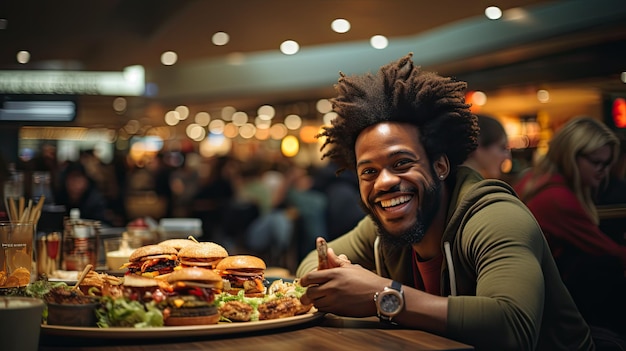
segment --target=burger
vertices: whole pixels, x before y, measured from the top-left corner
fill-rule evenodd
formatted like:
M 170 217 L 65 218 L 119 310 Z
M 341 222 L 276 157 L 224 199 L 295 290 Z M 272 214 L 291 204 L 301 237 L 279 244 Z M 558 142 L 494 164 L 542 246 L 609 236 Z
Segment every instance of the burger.
M 147 245 L 138 248 L 132 252 L 129 258 L 129 262 L 123 265 L 122 268 L 128 268 L 126 275 L 133 274 L 143 276 L 143 277 L 154 278 L 160 275 L 168 274 L 174 271 L 178 264 L 177 257 L 178 252 L 174 247 L 163 245 Z
M 122 295 L 128 299 L 145 303 L 152 301 L 159 303 L 165 299 L 164 291 L 159 288 L 166 280 L 160 280 L 135 274 L 127 274 L 123 277 L 122 290 Z
M 197 242 L 189 239 L 176 238 L 178 239 L 169 239 L 159 242 L 158 245 L 162 245 L 169 246 L 173 247 L 179 251 L 184 247 L 197 244 Z
M 229 285 L 223 290 L 232 295 L 237 295 L 242 289 L 245 297 L 261 297 L 265 296 L 264 275 L 266 269 L 266 265 L 264 261 L 258 257 L 247 255 L 235 255 L 223 258 L 217 265 L 216 270 Z
M 220 317 L 215 301 L 215 295 L 221 293 L 223 285 L 221 277 L 215 272 L 211 270 L 198 268 L 182 268 L 169 275 L 166 280 L 167 285 L 160 281 L 161 289 L 165 292 L 166 298 L 163 303 L 164 324 L 168 326 L 200 325 L 211 324 L 215 324 L 219 321 Z
M 218 263 L 223 259 L 229 255 L 226 249 L 218 244 L 211 242 L 201 242 L 181 248 L 178 254 L 179 261 L 182 267 L 197 267 L 209 269 L 215 269 Z

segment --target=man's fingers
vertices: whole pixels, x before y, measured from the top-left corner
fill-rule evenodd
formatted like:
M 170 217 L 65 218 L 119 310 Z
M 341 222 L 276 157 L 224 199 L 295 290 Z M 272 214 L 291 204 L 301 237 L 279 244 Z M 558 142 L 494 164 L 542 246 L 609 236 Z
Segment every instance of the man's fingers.
M 326 241 L 323 237 L 318 237 L 316 240 L 316 247 L 318 255 L 318 270 L 322 270 L 330 268 L 329 264 L 328 253 L 328 247 Z

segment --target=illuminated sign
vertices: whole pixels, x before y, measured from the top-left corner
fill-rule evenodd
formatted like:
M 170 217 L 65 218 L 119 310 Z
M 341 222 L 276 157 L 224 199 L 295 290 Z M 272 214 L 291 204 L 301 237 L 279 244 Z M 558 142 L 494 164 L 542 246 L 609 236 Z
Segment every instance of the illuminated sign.
M 0 71 L 0 93 L 9 94 L 54 94 L 77 95 L 100 95 L 123 96 L 138 96 L 143 95 L 145 88 L 145 71 L 141 65 L 127 67 L 121 72 L 95 72 L 73 71 Z
M 612 113 L 612 118 L 614 123 L 617 128 L 626 128 L 626 98 L 617 98 L 613 100 Z

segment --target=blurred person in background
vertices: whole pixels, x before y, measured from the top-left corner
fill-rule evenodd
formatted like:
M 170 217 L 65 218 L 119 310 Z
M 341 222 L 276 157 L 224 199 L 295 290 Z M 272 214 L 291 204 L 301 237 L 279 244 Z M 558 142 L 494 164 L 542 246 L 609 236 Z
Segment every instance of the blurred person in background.
M 69 162 L 61 171 L 59 178 L 60 183 L 58 191 L 55 197 L 57 204 L 66 206 L 66 216 L 74 208 L 79 208 L 81 218 L 101 221 L 103 225 L 110 225 L 110 218 L 107 212 L 107 204 L 105 199 L 98 189 L 94 181 L 89 177 L 84 166 L 79 162 Z
M 596 205 L 613 207 L 620 206 L 626 209 L 626 136 L 622 135 L 620 139 L 620 155 L 617 161 L 611 168 L 606 184 L 601 186 L 597 195 Z M 615 241 L 623 245 L 626 245 L 626 217 L 619 217 L 615 218 L 606 218 L 600 220 L 600 229 Z
M 231 182 L 230 171 L 232 161 L 230 157 L 226 156 L 219 156 L 207 160 L 208 164 L 208 172 L 207 176 L 201 178 L 198 191 L 194 196 L 192 200 L 192 216 L 202 220 L 203 230 L 203 241 L 212 241 L 222 243 L 226 243 L 230 241 L 225 237 L 224 220 L 227 209 L 234 196 L 234 190 Z
M 299 226 L 296 237 L 297 243 L 297 261 L 299 262 L 307 253 L 315 248 L 315 243 L 316 237 L 321 236 L 327 238 L 327 221 L 326 223 L 327 198 L 325 194 L 313 188 L 313 178 L 309 170 L 298 166 L 293 166 L 287 172 L 288 189 L 286 199 L 287 203 L 296 209 Z
M 321 134 L 326 140 L 322 148 L 323 156 L 339 163 L 342 168 L 355 170 L 358 178 L 362 206 L 368 215 L 352 230 L 327 244 L 328 266 L 318 265 L 318 254 L 314 250 L 301 263 L 297 272 L 301 284 L 307 287 L 302 303 L 313 303 L 318 310 L 350 317 L 378 316 L 382 323 L 395 323 L 406 328 L 427 330 L 471 345 L 482 350 L 592 350 L 593 346 L 590 331 L 562 282 L 546 241 L 536 221 L 508 184 L 496 179 L 485 179 L 473 169 L 461 165 L 477 145 L 478 129 L 476 119 L 465 102 L 466 83 L 421 70 L 408 55 L 383 67 L 376 73 L 357 76 L 341 75 L 336 86 L 338 96 L 332 100 L 337 117 Z
M 531 170 L 527 172 L 515 186 L 516 191 L 535 216 L 547 239 L 563 280 L 583 315 L 591 325 L 609 328 L 624 335 L 623 319 L 626 314 L 626 294 L 624 274 L 626 267 L 626 246 L 619 245 L 598 228 L 599 221 L 593 198 L 595 192 L 607 177 L 610 168 L 616 161 L 619 154 L 619 141 L 616 135 L 601 122 L 591 118 L 582 117 L 571 120 L 556 133 L 550 142 L 548 151 Z
M 467 160 L 462 164 L 473 169 L 478 172 L 485 178 L 500 179 L 502 174 L 502 166 L 504 162 L 510 158 L 510 151 L 508 147 L 508 140 L 506 132 L 500 122 L 494 118 L 484 115 L 477 115 L 479 128 L 478 147 L 474 151 L 470 153 Z
M 183 155 L 182 165 L 174 169 L 170 176 L 170 188 L 172 192 L 172 211 L 171 215 L 174 217 L 183 218 L 189 217 L 192 211 L 191 205 L 194 197 L 198 190 L 199 184 L 199 178 L 198 169 L 200 162 L 201 156 L 194 152 L 188 152 Z
M 320 235 L 331 241 L 334 239 L 354 228 L 365 215 L 365 213 L 359 204 L 360 198 L 358 183 L 356 176 L 353 171 L 346 171 L 336 174 L 336 165 L 329 163 L 314 174 L 314 180 L 313 189 L 325 194 L 327 199 L 326 221 L 327 225 L 327 230 L 326 235 Z
M 276 169 L 268 168 L 262 161 L 251 160 L 243 166 L 235 181 L 235 197 L 238 202 L 254 205 L 258 210 L 258 216 L 252 219 L 243 232 L 245 248 L 265 259 L 268 265 L 281 265 L 285 254 L 289 247 L 293 233 L 293 219 L 284 206 L 288 185 L 282 172 Z M 244 218 L 236 218 L 232 220 L 241 220 Z

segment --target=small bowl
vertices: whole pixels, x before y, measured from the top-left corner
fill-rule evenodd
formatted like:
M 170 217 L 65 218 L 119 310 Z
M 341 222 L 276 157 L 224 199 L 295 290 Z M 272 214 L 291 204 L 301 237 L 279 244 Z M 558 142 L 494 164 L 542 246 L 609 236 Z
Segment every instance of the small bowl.
M 76 304 L 66 304 L 48 303 L 48 309 L 47 324 L 50 325 L 77 326 L 75 327 L 93 327 L 97 326 L 97 322 L 96 309 L 99 304 L 98 303 Z

